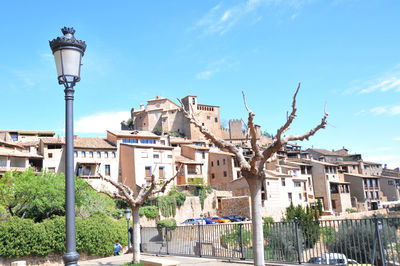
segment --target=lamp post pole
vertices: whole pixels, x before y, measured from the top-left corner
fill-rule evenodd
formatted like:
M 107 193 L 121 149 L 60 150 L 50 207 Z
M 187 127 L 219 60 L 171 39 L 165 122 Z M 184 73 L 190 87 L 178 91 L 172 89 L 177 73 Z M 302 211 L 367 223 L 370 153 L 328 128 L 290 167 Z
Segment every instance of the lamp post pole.
M 66 252 L 63 257 L 65 265 L 78 265 L 79 255 L 76 251 L 75 209 L 75 195 L 74 172 L 74 160 L 73 155 L 74 151 L 73 136 L 73 112 L 74 86 L 80 79 L 80 75 L 81 59 L 86 49 L 86 45 L 84 41 L 79 40 L 74 37 L 75 29 L 65 27 L 61 29 L 64 36 L 58 37 L 49 42 L 55 59 L 59 84 L 63 84 L 65 88 L 66 117 L 65 128 L 66 139 L 65 144 L 66 151 L 65 156 L 65 174 L 66 228 Z

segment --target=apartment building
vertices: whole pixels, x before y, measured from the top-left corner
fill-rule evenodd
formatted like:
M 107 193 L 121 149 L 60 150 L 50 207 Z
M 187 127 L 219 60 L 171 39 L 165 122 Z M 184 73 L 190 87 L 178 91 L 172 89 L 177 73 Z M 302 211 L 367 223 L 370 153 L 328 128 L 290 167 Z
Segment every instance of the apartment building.
M 120 170 L 119 175 L 119 180 L 124 184 L 129 186 L 134 189 L 139 186 L 151 181 L 152 176 L 154 176 L 155 180 L 163 180 L 172 177 L 175 173 L 173 167 L 173 158 L 172 153 L 173 147 L 157 144 L 144 144 L 122 143 L 120 145 L 120 155 L 119 166 Z
M 208 184 L 212 187 L 218 190 L 227 190 L 227 184 L 232 181 L 240 177 L 240 168 L 234 156 L 234 154 L 227 152 L 222 151 L 216 148 L 212 148 L 209 152 L 209 156 L 208 167 L 209 171 L 208 176 Z
M 190 144 L 188 145 L 181 145 L 180 148 L 175 151 L 175 161 L 176 169 L 180 169 L 177 178 L 177 185 L 202 184 L 208 184 L 208 172 L 209 152 L 210 148 L 198 145 Z

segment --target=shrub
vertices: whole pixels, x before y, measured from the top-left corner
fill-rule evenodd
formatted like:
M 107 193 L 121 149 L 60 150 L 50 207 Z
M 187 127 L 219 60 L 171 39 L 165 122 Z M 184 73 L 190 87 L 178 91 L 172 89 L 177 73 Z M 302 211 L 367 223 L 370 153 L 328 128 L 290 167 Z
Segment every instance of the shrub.
M 200 185 L 204 184 L 204 178 L 202 177 L 191 177 L 193 178 L 188 178 L 188 184 L 195 185 Z
M 35 223 L 30 219 L 22 219 L 17 217 L 13 217 L 6 221 L 0 222 L 0 257 L 16 258 L 28 255 L 37 256 L 46 256 L 51 253 L 55 253 L 61 255 L 65 253 L 65 217 L 58 216 L 51 219 L 47 219 L 40 223 Z M 76 236 L 77 252 L 92 255 L 113 255 L 113 245 L 116 239 L 120 240 L 122 245 L 127 245 L 126 232 L 126 225 L 125 220 L 115 221 L 105 216 L 97 216 L 84 219 L 76 218 Z
M 245 229 L 242 227 L 242 234 L 240 234 L 240 227 L 243 226 L 243 225 L 236 224 L 232 227 L 228 227 L 222 235 L 221 238 L 221 245 L 226 248 L 230 245 L 237 245 L 238 243 L 243 243 L 244 248 L 245 247 L 250 245 L 252 240 L 252 235 L 250 231 Z M 242 242 L 241 242 L 240 237 L 242 237 Z
M 178 206 L 182 206 L 184 203 L 186 199 L 186 194 L 182 192 L 177 191 L 176 189 L 172 189 L 168 194 L 168 196 L 171 196 L 175 198 L 176 205 Z
M 322 228 L 321 227 L 321 231 L 323 239 L 323 243 L 326 245 L 333 245 L 331 244 L 335 242 L 335 231 L 334 227 L 330 226 L 326 226 Z
M 141 207 L 139 210 L 139 215 L 141 216 L 145 215 L 144 216 L 150 219 L 154 219 L 157 218 L 158 214 L 159 214 L 159 210 L 157 206 L 144 206 L 146 207 Z
M 357 211 L 357 209 L 351 208 L 347 208 L 346 211 L 350 213 L 356 213 Z
M 176 229 L 177 225 L 177 223 L 175 219 L 174 218 L 170 218 L 168 219 L 164 219 L 157 222 L 157 227 L 158 229 L 167 228 L 168 230 L 172 230 Z
M 165 217 L 174 217 L 176 214 L 176 205 L 175 198 L 171 196 L 163 196 L 157 198 L 157 205 L 161 212 L 161 214 Z

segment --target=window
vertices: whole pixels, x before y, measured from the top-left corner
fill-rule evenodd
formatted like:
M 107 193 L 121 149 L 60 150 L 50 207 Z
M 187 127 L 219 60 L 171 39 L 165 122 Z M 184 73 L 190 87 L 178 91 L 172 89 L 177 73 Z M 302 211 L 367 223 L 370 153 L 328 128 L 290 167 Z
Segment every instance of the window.
M 207 119 L 210 120 L 210 116 L 207 116 Z
M 101 158 L 101 152 L 97 152 L 97 158 Z
M 216 116 L 215 118 L 215 122 L 218 122 L 218 118 Z
M 227 178 L 227 172 L 225 170 L 223 173 L 225 178 L 226 176 Z
M 202 126 L 204 126 L 204 123 L 202 123 Z
M 220 164 L 218 159 L 217 162 L 217 166 L 221 165 Z
M 372 179 L 372 181 L 373 187 L 377 187 L 377 179 Z
M 91 150 L 89 153 L 89 158 L 93 158 L 93 152 Z
M 368 199 L 368 192 L 365 192 L 365 198 Z
M 52 153 L 48 153 L 48 158 L 53 158 L 53 154 Z
M 282 178 L 281 183 L 282 186 L 285 186 L 286 185 L 285 180 L 286 179 Z
M 104 152 L 104 157 L 107 158 L 108 158 L 108 152 Z
M 110 176 L 110 165 L 105 165 L 105 174 L 106 176 Z
M 116 156 L 115 152 L 112 152 L 111 156 L 112 154 L 112 158 L 115 158 Z
M 171 158 L 172 158 L 172 155 L 169 155 L 166 157 Z
M 294 187 L 301 187 L 301 186 L 300 182 L 295 182 L 294 185 Z
M 211 167 L 215 166 L 214 165 L 213 161 L 211 161 Z
M 370 194 L 370 198 L 373 199 L 374 199 L 374 194 L 371 190 Z
M 159 158 L 159 154 L 153 154 L 153 158 L 158 159 Z
M 393 180 L 389 180 L 387 181 L 388 185 L 394 185 L 394 181 Z
M 223 159 L 223 163 L 225 166 L 226 162 L 226 159 Z
M 54 167 L 50 167 L 49 169 L 48 167 L 48 171 L 52 173 L 55 173 L 55 168 Z
M 164 172 L 164 167 L 161 167 L 160 165 L 159 170 L 159 176 L 160 178 L 164 178 L 165 177 Z
M 81 157 L 84 158 L 86 157 L 86 154 L 83 150 L 81 153 Z
M 297 194 L 299 195 L 299 200 L 302 200 L 302 194 L 301 193 Z
M 376 196 L 376 199 L 379 199 L 379 192 L 377 191 L 375 192 Z
M 18 141 L 18 135 L 16 134 L 10 134 L 10 135 L 13 140 L 14 141 Z
M 215 174 L 213 172 L 211 175 L 212 179 L 214 179 L 215 178 Z
M 140 143 L 145 144 L 155 144 L 155 140 L 153 139 L 140 139 Z
M 290 191 L 288 194 L 288 199 L 291 203 L 292 199 L 292 194 Z
M 195 98 L 192 98 L 192 104 L 195 105 Z
M 74 151 L 74 157 L 76 158 L 78 155 L 76 151 Z
M 151 166 L 146 166 L 145 169 L 145 177 L 151 177 Z
M 165 145 L 165 140 L 161 140 L 161 145 Z

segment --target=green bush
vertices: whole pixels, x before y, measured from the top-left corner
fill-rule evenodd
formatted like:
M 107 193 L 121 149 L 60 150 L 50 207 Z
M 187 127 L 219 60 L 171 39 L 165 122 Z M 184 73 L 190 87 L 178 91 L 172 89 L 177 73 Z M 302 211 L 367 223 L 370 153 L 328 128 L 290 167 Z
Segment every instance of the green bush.
M 193 178 L 188 178 L 188 184 L 195 185 L 203 185 L 204 183 L 204 178 L 202 177 L 191 177 Z
M 176 189 L 172 189 L 168 194 L 168 196 L 171 196 L 175 198 L 176 204 L 178 206 L 182 206 L 184 203 L 186 199 L 186 194 L 182 192 L 177 191 Z
M 356 213 L 357 211 L 357 209 L 351 208 L 347 208 L 346 211 L 350 213 Z
M 243 228 L 243 225 L 236 224 L 234 227 L 228 227 L 222 235 L 221 238 L 221 245 L 226 248 L 227 248 L 228 244 L 233 245 L 237 245 L 238 243 L 243 243 L 243 246 L 246 247 L 250 245 L 251 245 L 252 239 L 252 234 L 250 231 Z M 242 234 L 240 234 L 240 228 L 242 225 Z M 240 237 L 242 237 L 242 242 L 241 241 Z
M 170 218 L 168 219 L 164 219 L 157 222 L 157 227 L 158 229 L 167 228 L 168 230 L 172 230 L 176 229 L 177 225 L 177 223 L 175 219 L 174 218 Z
M 263 233 L 264 237 L 266 237 L 270 235 L 271 230 L 270 228 L 273 223 L 274 223 L 274 219 L 271 217 L 263 217 Z
M 322 228 L 321 227 L 322 238 L 323 236 L 323 241 L 325 245 L 333 245 L 331 244 L 335 242 L 335 231 L 334 227 L 330 226 L 326 226 Z
M 176 214 L 176 205 L 175 198 L 171 196 L 162 196 L 157 198 L 157 205 L 160 210 L 162 215 L 165 217 L 174 217 Z
M 139 210 L 139 214 L 140 216 L 144 216 L 150 219 L 154 219 L 157 218 L 158 214 L 159 214 L 159 210 L 157 206 L 144 206 L 146 207 L 141 207 Z
M 40 223 L 35 223 L 30 219 L 22 219 L 17 217 L 13 217 L 8 220 L 0 222 L 0 257 L 16 258 L 28 255 L 37 256 L 46 256 L 51 253 L 55 253 L 61 255 L 65 253 L 65 217 L 55 217 L 51 219 L 47 219 Z M 116 221 L 102 215 L 85 219 L 79 218 L 76 219 L 76 247 L 78 253 L 85 253 L 91 255 L 113 255 L 113 245 L 116 239 L 120 240 L 122 245 L 127 245 L 126 232 L 126 224 L 124 220 Z

